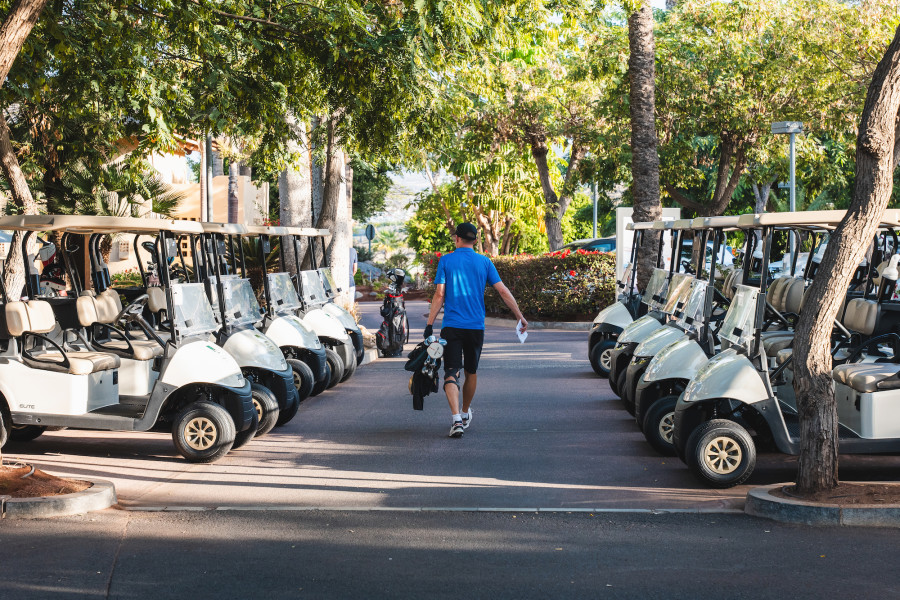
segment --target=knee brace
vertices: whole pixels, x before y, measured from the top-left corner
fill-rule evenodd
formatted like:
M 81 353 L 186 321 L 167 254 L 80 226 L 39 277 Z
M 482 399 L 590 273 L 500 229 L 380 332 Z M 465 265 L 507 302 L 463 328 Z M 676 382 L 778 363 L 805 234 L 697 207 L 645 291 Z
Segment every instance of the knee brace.
M 455 385 L 460 390 L 459 375 L 459 370 L 457 369 L 452 372 L 445 375 L 444 386 L 451 385 L 449 384 Z

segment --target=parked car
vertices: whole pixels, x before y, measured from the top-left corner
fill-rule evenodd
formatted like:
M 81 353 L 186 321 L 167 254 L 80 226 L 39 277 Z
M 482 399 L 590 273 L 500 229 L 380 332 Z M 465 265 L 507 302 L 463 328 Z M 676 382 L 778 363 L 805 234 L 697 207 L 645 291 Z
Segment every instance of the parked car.
M 568 249 L 572 251 L 580 249 L 587 251 L 615 252 L 616 248 L 616 237 L 607 237 L 605 238 L 581 239 L 569 243 L 562 246 L 561 250 Z

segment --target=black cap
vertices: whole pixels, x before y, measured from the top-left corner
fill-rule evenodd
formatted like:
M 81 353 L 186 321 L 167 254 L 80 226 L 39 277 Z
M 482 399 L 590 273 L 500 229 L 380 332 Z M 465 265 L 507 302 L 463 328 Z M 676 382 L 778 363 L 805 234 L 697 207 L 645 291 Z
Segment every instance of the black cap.
M 472 241 L 476 241 L 478 229 L 471 223 L 465 222 L 457 225 L 454 235 L 455 235 L 465 240 Z

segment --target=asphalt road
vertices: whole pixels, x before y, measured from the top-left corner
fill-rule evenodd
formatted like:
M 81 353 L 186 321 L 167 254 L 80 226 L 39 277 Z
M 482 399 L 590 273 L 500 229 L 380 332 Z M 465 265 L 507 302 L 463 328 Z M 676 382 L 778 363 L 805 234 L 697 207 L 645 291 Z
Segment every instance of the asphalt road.
M 107 511 L 87 517 L 34 521 L 0 523 L 0 597 L 17 600 L 77 598 L 162 599 L 285 598 L 488 598 L 492 600 L 538 598 L 738 598 L 783 600 L 787 598 L 891 598 L 900 593 L 900 575 L 896 568 L 897 531 L 838 528 L 798 528 L 743 516 L 708 515 L 350 512 L 253 512 L 147 513 Z

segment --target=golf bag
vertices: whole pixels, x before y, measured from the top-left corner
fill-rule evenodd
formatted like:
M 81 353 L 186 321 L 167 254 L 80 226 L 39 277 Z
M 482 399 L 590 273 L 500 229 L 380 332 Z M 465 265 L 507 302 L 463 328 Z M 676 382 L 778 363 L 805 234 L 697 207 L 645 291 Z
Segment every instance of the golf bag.
M 423 410 L 424 404 L 424 397 L 438 390 L 439 369 L 442 361 L 443 347 L 447 342 L 433 335 L 424 341 L 419 343 L 409 354 L 405 369 L 412 372 L 409 381 L 409 390 L 413 397 L 413 410 Z
M 408 322 L 403 294 L 401 287 L 406 273 L 401 269 L 396 269 L 387 276 L 391 282 L 386 294 L 381 310 L 383 321 L 379 330 L 376 334 L 376 346 L 381 356 L 386 357 L 392 357 L 401 355 L 405 344 L 408 340 L 409 333 L 408 328 Z

